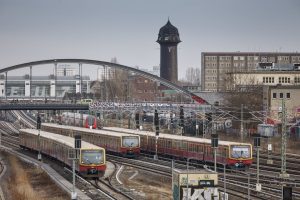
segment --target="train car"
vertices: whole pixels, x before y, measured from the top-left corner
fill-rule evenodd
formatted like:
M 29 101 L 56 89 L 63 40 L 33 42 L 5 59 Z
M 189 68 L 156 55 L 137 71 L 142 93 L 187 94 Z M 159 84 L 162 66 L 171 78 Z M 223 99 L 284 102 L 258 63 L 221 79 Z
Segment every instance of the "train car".
M 100 129 L 102 128 L 100 120 L 98 120 L 95 116 L 86 114 L 75 113 L 69 112 L 64 112 L 60 117 L 59 123 L 65 125 L 75 126 L 80 127 L 96 129 Z
M 164 155 L 172 157 L 183 158 L 188 158 L 199 161 L 203 162 L 214 163 L 213 149 L 211 147 L 211 141 L 210 139 L 191 137 L 177 135 L 167 134 L 160 133 L 158 139 L 158 154 Z M 236 168 L 249 168 L 252 163 L 252 145 L 248 143 L 243 143 L 224 141 L 219 141 L 219 145 L 217 151 L 217 162 L 222 165 L 224 164 L 229 167 Z M 141 139 L 141 150 L 147 152 L 155 153 L 155 142 L 156 138 L 154 132 L 143 131 L 128 129 L 112 127 L 105 127 L 104 130 L 112 131 L 135 134 L 139 135 Z
M 114 154 L 118 154 L 127 157 L 137 157 L 140 153 L 140 136 L 135 134 L 117 133 L 109 131 L 99 130 L 94 130 L 77 127 L 47 123 L 43 123 L 41 128 L 43 130 L 59 134 L 73 137 L 74 134 L 80 134 L 83 140 L 104 148 L 105 148 L 107 152 Z
M 276 129 L 277 131 L 277 127 L 276 127 L 272 124 L 258 124 L 257 127 L 257 133 L 261 135 L 263 137 L 272 137 L 276 136 L 277 132 Z
M 68 150 L 74 147 L 74 138 L 44 131 L 40 131 L 40 142 L 38 142 L 38 137 L 39 131 L 34 129 L 20 129 L 20 135 L 19 133 L 20 143 L 20 147 L 23 148 L 38 151 L 40 145 L 40 150 L 42 154 L 49 156 L 58 160 L 70 167 L 72 166 L 72 161 L 68 157 Z M 105 149 L 89 143 L 82 141 L 81 145 L 79 161 L 76 165 L 76 171 L 83 176 L 86 177 L 96 178 L 104 175 L 106 168 L 106 158 Z

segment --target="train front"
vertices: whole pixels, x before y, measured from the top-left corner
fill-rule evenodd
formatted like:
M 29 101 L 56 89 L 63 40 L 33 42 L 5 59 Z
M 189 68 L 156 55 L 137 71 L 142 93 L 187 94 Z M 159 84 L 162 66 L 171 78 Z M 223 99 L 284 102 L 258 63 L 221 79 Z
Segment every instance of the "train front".
M 122 143 L 121 150 L 121 154 L 126 157 L 137 157 L 140 153 L 140 137 L 137 135 L 132 135 L 128 136 L 122 136 Z
M 249 168 L 252 163 L 252 145 L 250 144 L 235 144 L 229 146 L 229 156 L 227 162 L 228 167 L 245 169 Z
M 90 115 L 86 115 L 85 118 L 85 122 L 84 126 L 85 128 L 89 128 L 96 129 L 97 127 L 97 120 L 95 116 Z
M 80 158 L 79 168 L 79 172 L 82 176 L 87 177 L 101 177 L 104 175 L 106 168 L 106 164 L 105 149 L 101 148 L 97 149 L 81 149 Z

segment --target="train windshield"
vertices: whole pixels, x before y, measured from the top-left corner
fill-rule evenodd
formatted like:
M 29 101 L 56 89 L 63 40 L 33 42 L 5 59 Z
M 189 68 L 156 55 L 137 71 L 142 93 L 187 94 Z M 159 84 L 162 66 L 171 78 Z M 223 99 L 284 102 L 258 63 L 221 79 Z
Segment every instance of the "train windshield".
M 94 118 L 95 119 L 93 116 L 89 116 L 88 115 L 87 120 L 89 126 L 93 126 L 94 122 Z
M 81 150 L 81 164 L 100 164 L 104 162 L 104 160 L 103 151 L 101 150 Z
M 234 158 L 249 158 L 251 157 L 250 146 L 243 145 L 245 146 L 237 145 L 232 145 L 231 148 L 231 157 Z
M 134 136 L 123 136 L 123 147 L 138 147 L 139 145 L 139 138 Z

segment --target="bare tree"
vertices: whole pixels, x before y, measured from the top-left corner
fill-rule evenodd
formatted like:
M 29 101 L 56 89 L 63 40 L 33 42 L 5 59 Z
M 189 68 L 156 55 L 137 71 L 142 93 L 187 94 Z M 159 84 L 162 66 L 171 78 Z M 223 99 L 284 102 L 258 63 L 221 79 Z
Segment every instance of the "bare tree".
M 238 118 L 240 118 L 241 109 L 241 105 L 243 104 L 244 110 L 244 114 L 243 118 L 246 120 L 252 118 L 250 112 L 255 111 L 259 111 L 263 110 L 263 85 L 259 84 L 253 75 L 242 73 L 229 73 L 225 81 L 227 91 L 224 95 L 224 105 L 230 110 L 236 110 L 232 113 Z
M 201 70 L 199 68 L 195 68 L 189 67 L 188 69 L 187 67 L 186 73 L 186 77 L 185 75 L 186 80 L 185 81 L 193 85 L 200 85 L 201 81 L 200 79 L 201 77 Z

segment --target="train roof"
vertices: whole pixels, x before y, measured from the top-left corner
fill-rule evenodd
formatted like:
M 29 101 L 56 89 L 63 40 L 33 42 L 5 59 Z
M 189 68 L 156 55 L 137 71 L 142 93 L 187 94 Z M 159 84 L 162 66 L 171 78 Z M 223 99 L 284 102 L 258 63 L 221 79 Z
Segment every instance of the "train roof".
M 52 133 L 43 131 L 40 131 L 40 135 L 41 137 L 56 141 L 57 142 L 62 143 L 70 147 L 70 148 L 74 148 L 74 138 L 62 135 Z M 81 141 L 81 148 L 84 149 L 104 149 L 102 148 L 84 141 Z M 38 135 L 39 131 L 35 129 L 20 129 L 20 133 L 25 133 L 29 134 Z
M 195 142 L 211 144 L 211 139 L 202 138 L 183 136 L 179 135 L 171 134 L 160 133 L 159 136 L 160 138 L 173 139 L 191 142 Z M 114 131 L 122 131 L 128 133 L 143 135 L 150 135 L 155 136 L 155 132 L 146 131 L 142 131 L 138 130 L 128 129 L 116 127 L 106 127 L 103 129 Z M 248 145 L 251 143 L 242 143 L 229 141 L 225 141 L 219 140 L 219 145 L 223 145 L 227 146 L 228 145 Z
M 118 137 L 129 136 L 137 136 L 136 134 L 132 133 L 119 133 L 113 132 L 106 130 L 100 129 L 102 130 L 94 129 L 90 129 L 81 127 L 69 126 L 65 125 L 61 125 L 50 123 L 42 123 L 42 126 L 48 126 L 56 128 L 71 129 L 71 130 L 84 132 L 96 134 L 102 135 L 106 135 Z

